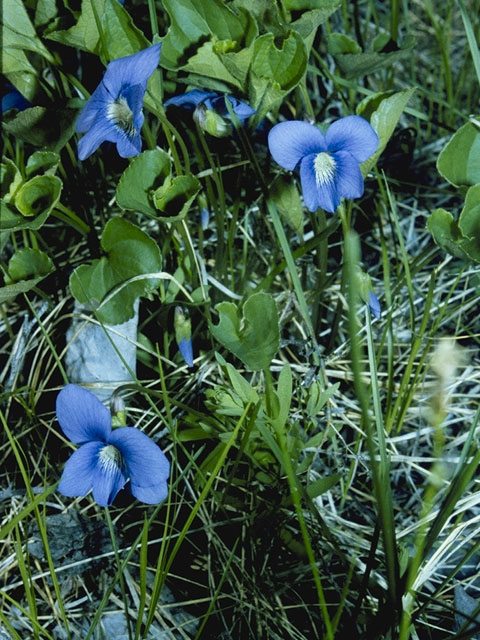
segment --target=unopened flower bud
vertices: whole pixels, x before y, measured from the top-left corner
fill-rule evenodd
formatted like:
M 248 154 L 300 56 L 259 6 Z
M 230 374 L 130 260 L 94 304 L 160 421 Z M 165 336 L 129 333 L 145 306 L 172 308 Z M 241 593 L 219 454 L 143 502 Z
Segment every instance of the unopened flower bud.
M 373 292 L 370 276 L 359 269 L 358 274 L 359 294 L 363 302 L 367 304 L 372 315 L 378 319 L 381 315 L 381 306 L 377 296 Z
M 206 104 L 201 103 L 197 105 L 193 114 L 193 118 L 202 129 L 214 137 L 225 137 L 231 134 L 231 124 L 224 119 L 221 115 L 212 110 L 207 109 Z
M 186 316 L 183 309 L 179 306 L 175 308 L 174 324 L 176 343 L 177 343 L 179 350 L 184 360 L 189 367 L 193 367 L 193 350 L 191 338 L 191 323 L 190 318 Z
M 111 398 L 110 405 L 110 411 L 112 415 L 112 426 L 117 427 L 126 426 L 126 408 L 125 403 L 122 397 L 117 395 L 115 391 Z

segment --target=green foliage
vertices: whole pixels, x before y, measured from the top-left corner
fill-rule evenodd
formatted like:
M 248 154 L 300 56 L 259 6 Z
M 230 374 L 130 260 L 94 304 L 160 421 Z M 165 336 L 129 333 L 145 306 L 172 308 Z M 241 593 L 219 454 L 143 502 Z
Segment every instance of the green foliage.
M 118 205 L 124 209 L 140 211 L 163 222 L 174 222 L 183 219 L 186 215 L 200 189 L 200 183 L 194 176 L 190 175 L 173 177 L 171 173 L 171 163 L 167 153 L 159 149 L 144 152 L 132 160 L 129 166 L 124 172 L 117 186 L 116 197 Z
M 312 482 L 306 488 L 308 495 L 312 498 L 318 497 L 329 490 L 338 483 L 341 478 L 341 474 L 333 474 L 319 479 Z
M 24 51 L 36 54 L 49 61 L 53 60 L 52 56 L 38 37 L 29 17 L 24 4 L 21 0 L 10 0 L 2 6 L 2 72 L 13 85 L 30 101 L 34 98 L 38 85 L 38 72 L 29 60 Z
M 37 249 L 25 248 L 16 252 L 10 259 L 8 265 L 8 273 L 5 277 L 5 282 L 6 286 L 0 288 L 0 303 L 13 298 L 32 289 L 44 278 L 54 270 L 54 264 L 48 255 L 44 252 Z
M 82 0 L 81 11 L 78 21 L 74 26 L 65 31 L 54 31 L 47 36 L 50 40 L 69 46 L 99 55 L 105 63 L 117 58 L 133 54 L 149 46 L 149 42 L 141 31 L 136 28 L 128 11 L 116 0 Z
M 402 58 L 411 53 L 415 43 L 413 38 L 407 38 L 401 48 L 391 42 L 387 35 L 386 39 L 382 37 L 383 33 L 372 42 L 373 51 L 369 51 L 363 52 L 356 41 L 343 34 L 334 33 L 329 36 L 329 50 L 334 56 L 339 67 L 348 79 L 355 78 L 370 74 L 387 67 Z M 381 52 L 382 48 L 387 48 L 387 52 Z
M 456 257 L 469 261 L 480 263 L 480 184 L 469 188 L 467 192 L 464 206 L 457 222 L 449 212 L 442 208 L 433 211 L 427 222 L 427 226 L 438 245 Z
M 7 75 L 33 105 L 5 122 L 0 247 L 3 367 L 0 376 L 0 429 L 4 434 L 3 547 L 13 560 L 5 569 L 5 596 L 0 621 L 14 638 L 25 628 L 35 637 L 53 638 L 61 626 L 66 635 L 92 640 L 119 604 L 131 626 L 109 635 L 137 638 L 159 635 L 155 620 L 164 583 L 179 580 L 196 618 L 164 630 L 200 638 L 210 615 L 216 629 L 235 629 L 236 637 L 294 638 L 418 638 L 467 632 L 455 627 L 453 607 L 463 616 L 453 581 L 474 582 L 460 573 L 461 565 L 478 559 L 477 524 L 471 510 L 478 459 L 478 371 L 475 348 L 478 331 L 478 273 L 450 259 L 440 261 L 433 243 L 475 266 L 480 262 L 480 182 L 478 124 L 474 116 L 478 103 L 477 1 L 469 15 L 463 3 L 423 3 L 420 13 L 407 3 L 343 2 L 339 0 L 174 0 L 121 3 L 116 0 L 12 0 L 4 12 Z M 82 610 L 84 582 L 69 569 L 90 571 L 91 556 L 80 563 L 32 560 L 30 541 L 36 518 L 48 553 L 48 491 L 35 497 L 38 487 L 56 485 L 61 437 L 54 419 L 53 394 L 71 373 L 63 370 L 64 329 L 73 308 L 71 295 L 95 312 L 93 320 L 115 324 L 129 318 L 139 297 L 151 298 L 141 304 L 137 379 L 124 396 L 136 406 L 127 420 L 160 437 L 172 462 L 171 492 L 165 505 L 143 507 L 123 496 L 108 512 L 118 565 L 107 555 L 97 581 L 87 581 L 89 608 Z M 366 185 L 366 198 L 343 202 L 333 217 L 305 211 L 293 177 L 278 173 L 265 146 L 265 132 L 280 119 L 329 121 L 356 111 L 371 122 L 381 139 L 377 153 L 361 166 L 365 177 L 389 144 L 383 172 Z M 75 119 L 92 85 L 93 56 L 104 62 L 147 48 L 151 41 L 163 41 L 161 67 L 152 77 L 145 99 L 144 153 L 126 160 L 101 149 L 86 162 L 78 162 L 71 140 Z M 229 102 L 228 139 L 222 140 L 185 127 L 180 110 L 163 111 L 163 90 L 176 95 L 195 87 L 230 93 L 249 102 L 258 112 L 241 128 Z M 431 367 L 433 343 L 457 335 L 468 345 L 468 371 L 455 370 L 453 350 L 443 352 L 438 369 Z M 102 523 L 89 497 L 73 501 L 56 493 L 55 502 L 65 513 L 74 508 Z M 179 338 L 192 339 L 197 359 L 195 368 L 177 367 Z M 383 316 L 375 322 L 364 304 L 373 288 L 382 302 Z M 462 125 L 438 157 L 438 175 L 431 170 L 438 141 Z M 410 56 L 409 32 L 418 38 L 421 64 Z M 141 567 L 134 576 L 136 594 L 127 588 L 128 567 Z M 172 316 L 176 305 L 188 306 L 188 314 Z M 200 212 L 209 210 L 209 223 L 201 226 Z M 64 285 L 73 268 L 70 293 Z M 229 353 L 229 365 L 215 349 Z M 433 212 L 424 228 L 425 208 Z
M 384 150 L 407 104 L 414 92 L 416 88 L 410 88 L 398 92 L 378 93 L 363 100 L 357 107 L 357 114 L 369 119 L 379 138 L 379 145 L 376 152 L 367 160 L 361 164 L 361 169 L 364 176 L 371 170 Z
M 303 225 L 303 207 L 297 187 L 288 176 L 281 174 L 275 178 L 270 189 L 270 193 L 273 201 L 281 217 L 301 236 Z
M 38 174 L 54 175 L 56 173 L 60 160 L 59 154 L 55 152 L 43 151 L 36 151 L 28 159 L 25 169 L 27 178 L 30 178 Z
M 212 38 L 217 46 L 217 53 L 227 50 L 239 50 L 244 45 L 248 46 L 252 40 L 251 20 L 246 12 L 235 13 L 220 0 L 165 0 L 165 8 L 170 17 L 171 25 L 163 41 L 161 62 L 167 69 L 176 70 L 182 68 L 189 70 L 185 65 L 187 61 L 185 54 L 192 46 L 198 48 L 208 38 Z M 228 47 L 216 44 L 220 42 L 229 43 Z
M 283 4 L 286 9 L 290 11 L 321 10 L 327 10 L 334 7 L 337 8 L 339 4 L 336 0 L 284 0 Z
M 154 277 L 142 277 L 134 281 L 129 280 L 146 274 L 157 273 L 161 270 L 161 256 L 157 245 L 150 237 L 136 226 L 121 218 L 113 218 L 106 225 L 101 238 L 101 245 L 106 254 L 98 260 L 94 260 L 91 265 L 82 265 L 76 269 L 70 277 L 71 292 L 80 304 L 89 306 L 96 311 L 96 316 L 103 322 L 113 325 L 123 323 L 134 315 L 134 300 L 151 292 L 159 285 L 159 279 Z
M 11 121 L 4 123 L 5 130 L 13 136 L 22 140 L 36 147 L 44 147 L 52 151 L 59 152 L 73 135 L 75 123 L 78 112 L 76 109 L 67 108 L 59 109 L 48 108 L 41 106 L 34 106 L 18 113 Z
M 436 243 L 451 254 L 466 261 L 480 262 L 480 130 L 474 122 L 468 122 L 455 133 L 441 152 L 437 160 L 437 168 L 440 174 L 453 185 L 459 187 L 462 192 L 467 191 L 464 206 L 457 221 L 452 214 L 443 208 L 435 209 L 427 220 L 427 227 L 432 234 Z
M 361 53 L 362 50 L 359 44 L 353 39 L 344 34 L 335 32 L 328 35 L 328 52 L 333 55 L 352 53 L 353 54 Z
M 158 186 L 164 182 L 171 172 L 171 163 L 167 153 L 159 149 L 145 151 L 133 159 L 120 178 L 116 192 L 116 199 L 119 206 L 127 210 L 136 210 L 151 216 L 156 216 L 157 211 L 153 201 L 153 193 Z
M 300 35 L 296 31 L 291 31 L 280 41 L 271 34 L 266 34 L 257 38 L 254 44 L 253 55 L 251 70 L 256 77 L 277 85 L 282 89 L 288 91 L 298 84 L 306 70 L 307 54 L 304 42 Z M 254 107 L 259 106 L 254 103 Z
M 466 187 L 480 183 L 480 126 L 475 124 L 473 121 L 465 124 L 455 133 L 441 152 L 437 161 L 437 168 L 440 174 L 449 182 L 457 187 L 465 186 Z
M 241 317 L 236 305 L 229 302 L 222 302 L 215 307 L 220 316 L 218 325 L 209 324 L 210 330 L 215 339 L 224 346 L 243 362 L 248 369 L 255 370 L 260 370 L 268 367 L 279 346 L 279 336 L 278 315 L 273 296 L 260 292 L 250 296 L 244 304 Z
M 40 176 L 36 176 L 24 183 L 17 192 L 15 198 L 15 206 L 22 215 L 26 217 L 37 217 L 43 215 L 48 215 L 59 201 L 62 188 L 62 182 L 58 177 L 50 175 L 44 175 Z
M 6 157 L 0 166 L 0 176 L 2 199 L 2 204 L 6 204 L 14 201 L 15 195 L 24 180 L 21 173 L 13 161 L 7 158 Z
M 153 193 L 153 201 L 155 206 L 161 214 L 158 219 L 164 222 L 174 222 L 183 219 L 187 214 L 189 209 L 201 187 L 200 183 L 193 175 L 177 176 L 178 177 L 167 176 L 163 184 Z
M 14 282 L 21 280 L 25 280 L 31 277 L 43 277 L 49 274 L 54 268 L 53 262 L 46 253 L 37 249 L 25 248 L 16 252 L 9 261 L 8 266 L 9 281 Z
M 305 39 L 305 43 L 309 52 L 310 52 L 314 39 L 318 27 L 326 21 L 342 4 L 341 0 L 314 0 L 308 4 L 313 7 L 311 10 L 305 11 L 295 21 L 290 23 L 290 26 L 296 31 Z
M 13 201 L 7 206 L 6 202 L 1 202 L 1 212 L 0 229 L 39 229 L 44 223 L 59 201 L 63 185 L 61 180 L 57 177 L 52 175 L 39 175 L 25 182 L 16 190 Z

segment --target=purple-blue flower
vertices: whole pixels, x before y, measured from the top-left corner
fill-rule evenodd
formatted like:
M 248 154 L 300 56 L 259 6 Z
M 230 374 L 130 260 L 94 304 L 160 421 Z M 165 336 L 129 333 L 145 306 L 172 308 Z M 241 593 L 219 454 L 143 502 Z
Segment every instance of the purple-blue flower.
M 21 93 L 9 82 L 5 82 L 2 88 L 2 92 L 0 112 L 2 114 L 12 109 L 22 111 L 30 107 L 30 105 Z
M 379 301 L 375 294 L 371 292 L 369 292 L 369 299 L 368 303 L 369 309 L 373 316 L 377 319 L 381 317 L 381 306 Z
M 251 116 L 255 113 L 255 110 L 246 103 L 238 99 L 231 95 L 222 95 L 212 91 L 192 90 L 184 94 L 172 97 L 164 103 L 164 106 L 175 105 L 187 109 L 193 110 L 202 105 L 209 111 L 213 111 L 225 118 L 230 119 L 230 115 L 225 104 L 225 98 L 229 101 L 234 112 L 242 124 Z
M 161 42 L 132 55 L 116 59 L 108 64 L 102 80 L 85 105 L 76 122 L 76 133 L 85 133 L 78 143 L 78 156 L 81 161 L 90 156 L 105 140 L 116 144 L 119 155 L 125 158 L 137 155 L 141 152 L 142 145 L 140 132 L 144 119 L 142 108 L 148 80 L 158 66 L 161 47 Z
M 290 121 L 277 124 L 269 131 L 268 142 L 270 152 L 277 163 L 286 169 L 293 170 L 300 164 L 300 175 L 305 205 L 312 212 L 320 207 L 329 212 L 335 212 L 342 198 L 357 198 L 363 195 L 364 183 L 359 164 L 366 160 L 376 151 L 379 142 L 377 134 L 369 123 L 360 116 L 353 115 L 342 118 L 332 123 L 324 134 L 314 125 L 301 121 Z
M 131 492 L 138 500 L 150 504 L 156 504 L 164 500 L 168 493 L 167 482 L 170 470 L 169 461 L 160 449 L 151 439 L 138 429 L 133 427 L 124 427 L 112 429 L 112 420 L 110 412 L 91 392 L 70 383 L 61 390 L 57 397 L 56 404 L 57 418 L 64 433 L 73 442 L 81 445 L 71 456 L 65 466 L 58 489 L 64 495 L 69 497 L 84 496 L 92 489 L 94 500 L 101 506 L 109 506 L 129 479 Z
M 182 338 L 178 344 L 179 351 L 188 367 L 194 367 L 193 349 L 191 337 L 190 339 Z

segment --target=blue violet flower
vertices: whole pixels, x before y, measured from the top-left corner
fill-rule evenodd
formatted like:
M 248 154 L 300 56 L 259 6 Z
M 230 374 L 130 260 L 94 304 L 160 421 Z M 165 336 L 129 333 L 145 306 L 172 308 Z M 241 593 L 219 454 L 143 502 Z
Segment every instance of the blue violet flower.
M 243 126 L 247 119 L 255 113 L 255 110 L 246 103 L 230 95 L 222 95 L 212 91 L 192 90 L 184 94 L 172 97 L 164 103 L 165 107 L 172 105 L 184 108 L 190 110 L 194 110 L 194 118 L 203 129 L 212 135 L 219 137 L 225 136 L 231 134 L 231 118 L 226 105 L 225 100 L 229 101 L 233 111 Z
M 67 462 L 62 475 L 58 489 L 64 495 L 69 497 L 84 496 L 92 489 L 94 500 L 101 506 L 110 506 L 117 494 L 125 485 L 129 477 L 131 493 L 139 500 L 149 504 L 157 504 L 164 500 L 168 493 L 167 483 L 170 470 L 170 463 L 159 447 L 146 434 L 134 427 L 124 427 L 112 429 L 112 417 L 107 408 L 90 392 L 73 384 L 69 384 L 61 390 L 57 397 L 56 404 L 57 418 L 64 433 L 73 442 L 81 445 L 72 455 Z
M 268 136 L 268 144 L 270 152 L 277 163 L 285 169 L 294 170 L 300 163 L 300 175 L 305 205 L 312 213 L 319 207 L 334 214 L 342 198 L 358 198 L 363 195 L 364 183 L 359 164 L 369 158 L 377 150 L 379 142 L 377 134 L 369 123 L 360 116 L 352 115 L 340 119 L 332 123 L 324 134 L 315 126 L 303 121 L 291 121 L 279 123 L 272 128 Z
M 378 320 L 381 316 L 381 307 L 380 303 L 378 299 L 374 293 L 370 292 L 369 295 L 369 299 L 368 303 L 369 309 L 372 315 Z
M 126 158 L 140 154 L 142 146 L 140 133 L 144 120 L 142 108 L 148 80 L 158 66 L 161 47 L 161 42 L 132 55 L 116 59 L 108 64 L 102 80 L 85 105 L 76 122 L 76 133 L 86 133 L 80 140 L 78 146 L 78 156 L 80 160 L 86 159 L 105 141 L 116 143 L 119 156 Z

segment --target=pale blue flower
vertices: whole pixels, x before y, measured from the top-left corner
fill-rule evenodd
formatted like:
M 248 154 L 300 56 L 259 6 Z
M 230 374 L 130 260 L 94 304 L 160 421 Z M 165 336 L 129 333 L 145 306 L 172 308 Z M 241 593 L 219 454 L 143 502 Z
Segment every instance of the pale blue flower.
M 124 427 L 112 429 L 112 417 L 107 408 L 91 392 L 70 383 L 61 390 L 57 397 L 56 406 L 57 418 L 64 433 L 73 442 L 81 445 L 72 455 L 65 465 L 58 489 L 65 497 L 84 496 L 92 489 L 95 501 L 101 506 L 109 506 L 130 478 L 130 491 L 138 500 L 150 504 L 156 504 L 164 500 L 168 493 L 167 483 L 170 470 L 169 461 L 160 449 L 151 439 L 138 429 L 133 427 Z
M 142 108 L 148 80 L 158 66 L 161 47 L 161 42 L 132 55 L 116 59 L 108 64 L 102 80 L 85 105 L 76 122 L 76 133 L 85 133 L 78 143 L 78 156 L 81 161 L 89 156 L 105 141 L 115 143 L 120 156 L 125 158 L 137 155 L 141 152 L 142 144 L 140 133 L 144 120 Z
M 332 123 L 324 134 L 314 125 L 301 121 L 290 121 L 277 124 L 269 131 L 268 142 L 270 152 L 277 163 L 286 169 L 293 170 L 300 164 L 300 175 L 305 205 L 311 212 L 320 207 L 329 212 L 335 212 L 342 198 L 357 198 L 363 195 L 364 183 L 359 164 L 369 158 L 377 150 L 379 142 L 377 134 L 369 123 L 360 116 L 353 115 L 342 118 Z

